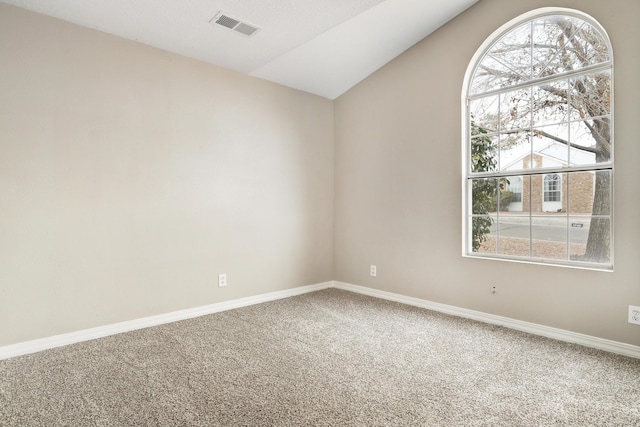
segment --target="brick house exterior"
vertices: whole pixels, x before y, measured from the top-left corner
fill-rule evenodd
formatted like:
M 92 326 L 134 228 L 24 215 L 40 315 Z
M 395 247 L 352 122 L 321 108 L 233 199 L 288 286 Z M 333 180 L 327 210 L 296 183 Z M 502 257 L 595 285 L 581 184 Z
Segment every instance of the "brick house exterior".
M 527 176 L 520 178 L 511 178 L 507 190 L 521 193 L 515 202 L 511 203 L 505 208 L 509 211 L 516 212 L 522 211 L 535 213 L 554 212 L 568 212 L 572 214 L 591 214 L 594 196 L 595 176 L 594 172 L 573 172 L 569 173 Z M 532 168 L 542 168 L 554 163 L 562 163 L 555 159 L 549 158 L 543 154 L 535 153 L 531 155 L 526 155 L 511 164 L 526 171 Z M 549 180 L 546 186 L 544 179 Z

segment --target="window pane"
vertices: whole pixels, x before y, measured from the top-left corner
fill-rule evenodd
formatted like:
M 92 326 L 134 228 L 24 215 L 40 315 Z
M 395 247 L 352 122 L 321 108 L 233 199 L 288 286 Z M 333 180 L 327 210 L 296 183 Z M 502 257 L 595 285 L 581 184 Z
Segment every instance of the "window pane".
M 536 258 L 563 260 L 567 260 L 567 216 L 562 214 L 560 215 L 536 216 L 532 218 L 532 256 Z
M 533 129 L 532 146 L 533 163 L 532 168 L 560 168 L 569 166 L 569 128 L 567 123 L 535 128 Z
M 499 153 L 500 167 L 500 171 L 515 171 L 527 169 L 531 168 L 531 133 L 528 129 L 523 131 L 513 132 L 501 136 L 500 151 Z
M 497 170 L 498 162 L 498 136 L 487 136 L 482 135 L 471 138 L 471 154 L 470 163 L 471 172 L 485 172 Z
M 568 174 L 568 196 L 567 209 L 570 215 L 591 215 L 593 209 L 593 205 L 595 186 L 595 171 L 586 171 L 584 172 L 576 172 Z M 604 202 L 608 205 L 609 198 L 608 189 L 605 193 L 606 200 Z M 599 197 L 603 197 L 601 193 Z
M 611 221 L 609 217 L 595 216 L 590 217 L 570 217 L 570 232 L 569 241 L 572 260 L 593 263 L 610 263 L 610 253 Z
M 601 163 L 608 163 L 611 159 L 611 140 L 610 117 L 601 117 L 592 120 L 573 122 L 570 129 L 570 135 L 572 146 L 570 153 L 572 165 L 591 165 Z
M 519 176 L 514 176 L 506 179 L 506 184 L 503 192 L 501 190 L 500 205 L 500 211 L 517 212 L 523 212 L 523 192 L 524 188 L 523 183 L 523 177 Z
M 611 216 L 611 196 L 612 192 L 611 181 L 611 171 L 605 170 L 595 172 L 594 194 L 592 214 L 594 215 Z
M 571 227 L 570 240 L 571 250 L 574 260 L 595 263 L 610 263 L 610 257 L 611 221 L 609 217 L 593 216 L 588 221 L 588 229 Z M 572 224 L 585 221 L 580 218 L 572 219 Z
M 596 215 L 611 216 L 611 172 L 607 170 L 603 171 L 597 171 L 577 172 L 569 174 L 569 181 L 568 185 L 569 191 L 568 210 L 571 215 Z
M 580 260 L 584 258 L 589 233 L 590 221 L 590 216 L 571 216 L 569 219 L 569 237 L 570 259 L 575 260 Z
M 496 246 L 497 244 L 495 232 L 495 225 L 496 219 L 495 215 L 483 215 L 479 216 L 475 216 L 471 218 L 471 248 L 473 252 L 490 254 L 492 253 L 496 253 Z
M 491 96 L 470 101 L 469 107 L 470 117 L 470 122 L 472 126 L 472 136 L 483 130 L 487 133 L 493 133 L 498 131 L 498 127 L 499 101 L 497 96 Z
M 532 91 L 533 107 L 532 126 L 541 126 L 564 123 L 568 122 L 569 118 L 568 89 L 568 84 L 566 80 L 535 86 Z
M 498 253 L 504 255 L 516 257 L 530 257 L 530 237 L 531 229 L 529 216 L 513 215 L 499 215 L 497 228 L 499 237 L 498 242 Z
M 472 215 L 481 215 L 496 211 L 497 201 L 497 190 L 498 178 L 487 178 L 485 179 L 475 179 L 471 180 L 472 194 Z
M 531 87 L 510 92 L 500 95 L 500 128 L 501 132 L 510 131 L 516 129 L 528 129 L 531 125 Z
M 609 116 L 611 112 L 611 71 L 607 70 L 574 77 L 570 81 L 569 91 L 571 108 L 571 120 L 581 120 L 594 117 Z

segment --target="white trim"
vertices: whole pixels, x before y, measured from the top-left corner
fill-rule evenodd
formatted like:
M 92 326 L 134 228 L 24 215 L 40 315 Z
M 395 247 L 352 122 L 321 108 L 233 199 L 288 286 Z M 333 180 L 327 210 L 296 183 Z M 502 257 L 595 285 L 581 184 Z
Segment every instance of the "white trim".
M 538 324 L 518 320 L 486 313 L 402 295 L 351 284 L 339 282 L 334 282 L 333 287 L 374 297 L 405 304 L 486 323 L 502 326 L 536 335 L 576 344 L 634 358 L 640 359 L 640 346 L 633 345 L 582 334 Z
M 215 313 L 276 300 L 330 288 L 340 289 L 443 313 L 491 324 L 503 326 L 508 328 L 601 350 L 634 358 L 640 359 L 640 347 L 628 344 L 518 320 L 444 304 L 337 281 L 332 281 L 305 286 L 188 309 L 163 314 L 45 338 L 0 347 L 0 360 L 117 334 Z
M 81 342 L 126 332 L 206 315 L 238 308 L 295 296 L 328 288 L 333 286 L 332 281 L 313 285 L 305 286 L 248 297 L 157 315 L 69 333 L 29 341 L 0 347 L 0 360 Z

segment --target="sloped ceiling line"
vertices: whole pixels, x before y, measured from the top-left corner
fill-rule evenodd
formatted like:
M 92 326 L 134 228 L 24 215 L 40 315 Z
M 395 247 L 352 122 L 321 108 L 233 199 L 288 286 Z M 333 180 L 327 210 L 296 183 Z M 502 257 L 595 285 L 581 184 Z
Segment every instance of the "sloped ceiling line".
M 6 3 L 131 40 L 271 81 L 330 99 L 334 99 L 479 0 L 257 0 L 115 0 L 96 2 L 81 0 L 0 0 Z M 228 12 L 229 16 L 259 30 L 249 38 L 211 22 L 220 11 Z M 250 33 L 251 29 L 243 26 L 242 30 Z

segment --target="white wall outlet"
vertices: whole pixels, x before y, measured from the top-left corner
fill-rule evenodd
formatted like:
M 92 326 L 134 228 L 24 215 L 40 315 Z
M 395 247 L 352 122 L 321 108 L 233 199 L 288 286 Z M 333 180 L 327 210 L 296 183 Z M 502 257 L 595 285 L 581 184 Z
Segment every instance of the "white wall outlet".
M 376 265 L 371 265 L 370 268 L 370 276 L 375 277 L 377 276 L 377 269 Z
M 227 278 L 226 274 L 219 274 L 218 277 L 218 286 L 221 287 L 226 287 L 227 285 Z
M 498 291 L 497 290 L 496 286 L 491 286 L 490 290 L 492 294 L 494 294 Z
M 629 308 L 628 317 L 628 322 L 632 324 L 636 324 L 640 325 L 640 307 L 638 306 L 631 306 L 630 304 Z

